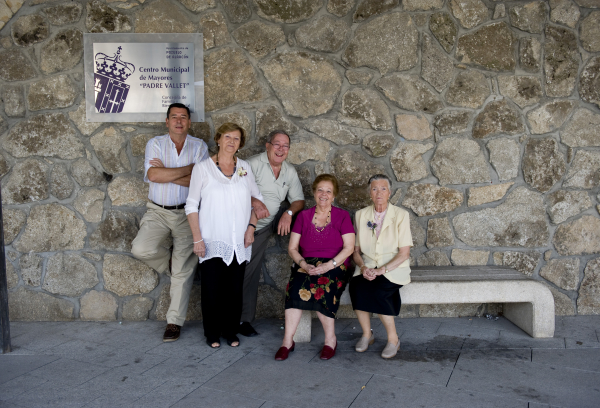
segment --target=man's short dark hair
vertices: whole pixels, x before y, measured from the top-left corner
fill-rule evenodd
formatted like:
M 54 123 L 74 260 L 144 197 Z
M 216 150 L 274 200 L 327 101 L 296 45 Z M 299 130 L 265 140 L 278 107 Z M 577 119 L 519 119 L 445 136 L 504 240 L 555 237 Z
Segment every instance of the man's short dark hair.
M 181 108 L 186 109 L 189 119 L 190 117 L 190 109 L 185 105 L 181 103 L 173 103 L 168 107 L 167 114 L 167 118 L 169 118 L 169 116 L 171 108 Z
M 267 135 L 266 140 L 267 143 L 271 143 L 273 139 L 276 135 L 281 134 L 287 136 L 290 143 L 291 145 L 291 138 L 287 132 L 283 130 L 279 129 L 277 129 L 272 131 Z

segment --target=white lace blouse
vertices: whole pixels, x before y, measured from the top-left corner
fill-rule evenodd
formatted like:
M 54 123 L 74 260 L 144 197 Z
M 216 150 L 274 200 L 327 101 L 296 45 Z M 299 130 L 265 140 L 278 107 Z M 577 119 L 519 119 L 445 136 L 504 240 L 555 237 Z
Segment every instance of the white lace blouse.
M 231 179 L 226 178 L 211 159 L 206 159 L 194 166 L 191 176 L 189 192 L 185 208 L 186 215 L 195 212 L 199 212 L 199 226 L 206 248 L 206 253 L 204 257 L 199 259 L 200 263 L 211 258 L 220 257 L 228 266 L 232 261 L 235 253 L 239 264 L 250 260 L 253 246 L 244 249 L 244 235 L 247 229 L 251 213 L 251 196 L 263 201 L 263 198 L 256 184 L 255 179 L 249 164 L 245 161 L 237 158 L 237 170 Z

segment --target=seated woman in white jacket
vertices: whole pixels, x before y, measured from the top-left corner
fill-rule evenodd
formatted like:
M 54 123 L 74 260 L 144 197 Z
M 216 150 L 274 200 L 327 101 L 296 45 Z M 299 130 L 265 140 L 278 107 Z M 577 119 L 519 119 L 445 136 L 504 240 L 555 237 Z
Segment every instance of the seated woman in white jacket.
M 386 175 L 379 174 L 370 178 L 368 186 L 373 205 L 360 210 L 355 215 L 356 242 L 353 257 L 356 267 L 349 289 L 353 307 L 360 323 L 363 333 L 355 348 L 359 352 L 364 352 L 374 342 L 375 338 L 371 330 L 369 313 L 377 313 L 387 332 L 387 344 L 381 355 L 384 358 L 392 358 L 397 354 L 400 344 L 393 318 L 400 313 L 401 302 L 399 289 L 410 282 L 410 247 L 413 246 L 408 212 L 389 203 L 391 192 L 391 181 Z

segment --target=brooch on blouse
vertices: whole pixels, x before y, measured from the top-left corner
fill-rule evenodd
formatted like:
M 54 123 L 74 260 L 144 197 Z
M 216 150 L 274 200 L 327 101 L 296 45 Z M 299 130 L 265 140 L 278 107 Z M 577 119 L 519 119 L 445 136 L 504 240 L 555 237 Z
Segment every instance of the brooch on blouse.
M 247 175 L 248 174 L 247 170 L 243 169 L 245 168 L 240 167 L 237 172 L 238 176 L 242 177 Z
M 371 230 L 374 235 L 377 227 L 377 224 L 371 221 L 368 221 L 367 223 L 367 227 Z

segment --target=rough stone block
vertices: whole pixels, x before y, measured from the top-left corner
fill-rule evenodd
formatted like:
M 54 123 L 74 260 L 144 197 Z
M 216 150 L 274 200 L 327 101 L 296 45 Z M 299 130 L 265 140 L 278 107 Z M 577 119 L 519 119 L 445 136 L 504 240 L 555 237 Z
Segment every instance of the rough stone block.
M 342 54 L 342 60 L 354 68 L 365 66 L 379 70 L 382 75 L 392 71 L 400 71 L 407 70 L 415 66 L 418 61 L 418 43 L 419 37 L 417 29 L 408 13 L 393 12 L 385 15 L 375 17 L 361 25 L 357 28 L 352 39 Z
M 497 201 L 503 198 L 508 190 L 514 183 L 505 183 L 503 184 L 493 185 L 473 188 L 469 189 L 468 198 L 468 207 L 484 204 L 491 202 Z
M 44 293 L 27 290 L 20 286 L 16 291 L 9 293 L 9 317 L 11 321 L 66 321 L 73 320 L 74 305 L 70 301 L 53 297 Z
M 82 296 L 80 302 L 80 319 L 86 321 L 107 321 L 116 320 L 116 317 L 118 305 L 114 296 L 107 292 L 93 290 Z
M 50 257 L 47 263 L 45 278 L 42 288 L 48 292 L 60 295 L 72 297 L 78 297 L 86 290 L 92 288 L 99 283 L 98 275 L 96 269 L 93 265 L 78 254 L 60 252 Z
M 387 130 L 391 129 L 391 117 L 389 109 L 378 93 L 371 89 L 352 88 L 342 96 L 342 107 L 341 114 L 345 122 L 353 126 L 365 128 L 371 128 L 375 130 Z
M 427 244 L 426 242 L 428 248 L 441 247 L 445 247 L 454 245 L 454 238 L 448 218 L 434 218 L 430 219 L 428 223 L 427 238 Z
M 73 82 L 67 75 L 59 75 L 57 76 L 40 80 L 29 85 L 29 91 L 27 95 L 27 102 L 30 110 L 35 111 L 49 109 L 56 109 L 69 107 L 74 103 L 78 93 Z
M 107 254 L 104 257 L 103 273 L 105 289 L 109 290 L 121 297 L 139 294 L 148 293 L 154 289 L 158 284 L 158 276 L 155 271 L 142 262 L 138 260 L 125 255 Z
M 146 297 L 136 297 L 127 302 L 123 305 L 123 309 L 122 316 L 123 320 L 136 321 L 144 321 L 148 319 L 149 312 L 151 309 L 154 303 L 153 299 Z
M 29 253 L 24 255 L 20 258 L 19 262 L 21 273 L 22 278 L 24 283 L 29 286 L 36 287 L 40 286 L 41 282 L 43 262 L 43 258 L 38 255 L 34 253 Z
M 17 236 L 21 230 L 25 223 L 27 216 L 25 212 L 18 209 L 14 209 L 2 208 L 3 221 L 4 241 L 4 245 L 10 245 Z
M 588 262 L 584 271 L 584 277 L 579 292 L 579 296 L 577 300 L 577 308 L 579 314 L 593 314 L 597 315 L 600 314 L 600 258 L 594 258 Z
M 451 258 L 453 265 L 461 266 L 466 265 L 487 265 L 489 257 L 490 252 L 488 251 L 462 250 L 464 249 L 453 249 L 451 254 Z

